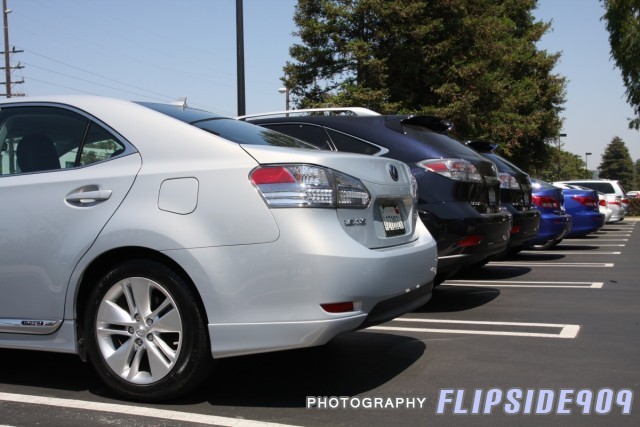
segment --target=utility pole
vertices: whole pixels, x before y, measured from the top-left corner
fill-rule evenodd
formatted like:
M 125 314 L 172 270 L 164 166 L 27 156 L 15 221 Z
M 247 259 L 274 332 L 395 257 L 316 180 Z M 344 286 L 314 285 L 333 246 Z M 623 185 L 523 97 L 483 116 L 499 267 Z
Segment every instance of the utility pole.
M 15 67 L 11 67 L 10 60 L 10 54 L 24 52 L 21 50 L 16 50 L 15 46 L 10 53 L 9 48 L 9 41 L 8 18 L 8 14 L 12 12 L 7 7 L 7 0 L 2 0 L 3 2 L 4 35 L 4 52 L 3 52 L 5 59 L 5 66 L 0 68 L 5 70 L 5 81 L 6 93 L 0 95 L 9 98 L 13 96 L 24 96 L 23 93 L 12 94 L 12 85 L 24 83 L 24 80 L 16 82 L 11 82 L 11 69 L 21 69 L 25 67 L 19 64 Z
M 236 0 L 236 30 L 237 52 L 237 82 L 238 116 L 246 115 L 245 92 L 244 45 L 243 14 L 243 0 Z

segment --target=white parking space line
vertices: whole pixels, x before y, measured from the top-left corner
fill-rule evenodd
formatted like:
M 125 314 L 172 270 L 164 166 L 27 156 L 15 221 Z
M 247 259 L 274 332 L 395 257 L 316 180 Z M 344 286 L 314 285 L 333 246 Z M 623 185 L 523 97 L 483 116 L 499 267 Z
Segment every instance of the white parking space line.
M 557 249 L 559 250 L 547 251 L 540 251 L 536 250 L 534 251 L 528 251 L 528 253 L 542 254 L 547 255 L 551 254 L 574 255 L 619 255 L 622 253 L 619 251 L 586 251 L 588 252 L 578 250 L 578 251 L 567 250 Z
M 608 232 L 604 232 L 603 235 L 605 235 L 607 237 L 630 237 L 631 235 L 631 233 L 618 233 Z
M 57 407 L 111 413 L 121 415 L 136 416 L 183 422 L 198 423 L 209 425 L 237 427 L 292 427 L 288 425 L 241 419 L 191 413 L 166 410 L 156 408 L 103 403 L 77 400 L 7 393 L 0 392 L 0 401 L 13 402 L 25 404 L 43 405 Z
M 581 263 L 559 262 L 530 262 L 522 261 L 524 262 L 516 261 L 492 261 L 486 265 L 489 266 L 512 266 L 535 267 L 561 267 L 584 268 L 610 268 L 614 267 L 615 263 Z
M 569 242 L 565 242 L 564 240 L 555 248 L 559 248 L 560 250 L 571 251 L 573 250 L 578 251 L 582 251 L 586 249 L 611 248 L 623 248 L 627 246 L 626 244 L 622 243 L 617 244 L 613 243 L 591 243 Z M 530 251 L 537 252 L 535 249 L 524 249 Z
M 581 325 L 561 324 L 533 323 L 507 322 L 475 321 L 470 321 L 443 319 L 431 319 L 409 318 L 401 317 L 393 320 L 392 322 L 402 322 L 423 323 L 446 324 L 475 325 L 498 326 L 513 326 L 527 328 L 550 328 L 561 329 L 556 333 L 530 332 L 507 331 L 485 330 L 450 329 L 432 328 L 401 327 L 389 326 L 375 326 L 366 328 L 370 330 L 439 333 L 481 335 L 508 336 L 550 338 L 572 339 L 577 337 Z
M 563 239 L 561 243 L 559 244 L 562 244 L 566 242 L 590 244 L 599 245 L 599 242 L 627 242 L 630 240 L 628 239 L 611 239 L 599 238 L 597 239 Z
M 594 244 L 586 243 L 582 244 L 578 242 L 567 242 L 563 241 L 562 243 L 557 246 L 556 247 L 556 248 L 560 248 L 560 251 L 563 247 L 570 246 L 578 246 L 581 248 L 589 248 L 610 247 L 626 247 L 626 244 L 599 244 L 601 243 Z M 535 250 L 532 251 L 536 252 Z
M 518 288 L 562 288 L 585 289 L 601 289 L 605 283 L 601 282 L 559 282 L 537 281 L 514 281 L 502 280 L 498 281 L 484 280 L 447 280 L 441 285 L 472 287 L 484 287 L 489 286 L 493 287 Z

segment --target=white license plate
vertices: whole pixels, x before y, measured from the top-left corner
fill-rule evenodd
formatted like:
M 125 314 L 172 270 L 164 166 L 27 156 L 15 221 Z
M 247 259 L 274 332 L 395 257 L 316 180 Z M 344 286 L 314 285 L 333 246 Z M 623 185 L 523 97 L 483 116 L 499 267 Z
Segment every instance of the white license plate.
M 393 203 L 386 203 L 381 205 L 380 206 L 381 214 L 382 216 L 385 233 L 387 237 L 400 235 L 405 234 L 405 230 L 404 223 L 401 212 L 397 204 Z

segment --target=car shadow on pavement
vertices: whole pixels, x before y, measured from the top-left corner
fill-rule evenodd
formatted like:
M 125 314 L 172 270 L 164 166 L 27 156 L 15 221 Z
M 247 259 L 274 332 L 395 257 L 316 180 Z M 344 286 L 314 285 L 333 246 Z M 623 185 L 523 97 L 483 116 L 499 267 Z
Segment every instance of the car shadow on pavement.
M 596 244 L 589 244 L 589 242 L 585 242 L 581 244 L 565 244 L 563 243 L 553 248 L 548 249 L 548 251 L 552 251 L 556 250 L 560 251 L 567 250 L 582 250 L 586 251 L 597 250 L 601 250 L 601 247 Z
M 622 228 L 615 228 L 607 227 L 606 230 L 602 230 L 602 229 L 592 234 L 606 234 L 605 231 L 608 232 L 615 232 L 624 231 L 628 231 L 628 229 Z
M 452 277 L 451 279 L 460 280 L 499 280 L 510 279 L 523 276 L 530 272 L 532 269 L 528 267 L 518 266 L 493 265 L 489 264 L 480 268 L 469 269 L 461 272 Z
M 566 257 L 565 255 L 558 253 L 559 254 L 550 253 L 546 252 L 542 253 L 535 251 L 524 251 L 517 254 L 511 256 L 504 261 L 547 261 L 558 260 Z
M 90 384 L 101 383 L 89 364 L 82 362 L 78 356 L 73 354 L 55 353 L 25 350 L 15 350 L 1 349 L 0 358 L 3 366 L 0 370 L 0 383 L 22 386 L 49 388 L 74 392 L 87 390 Z
M 353 396 L 373 390 L 388 382 L 407 369 L 423 355 L 426 349 L 425 343 L 412 337 L 364 330 L 340 335 L 324 346 L 215 360 L 212 374 L 200 387 L 180 398 L 159 405 L 177 410 L 182 407 L 204 403 L 213 406 L 268 407 L 305 407 L 307 396 Z M 79 399 L 87 392 L 99 397 L 127 404 L 131 404 L 105 387 L 90 365 L 81 361 L 77 355 L 21 350 L 2 350 L 0 352 L 4 368 L 0 370 L 0 383 L 11 386 L 2 388 L 6 392 L 13 392 L 14 385 L 20 394 L 26 386 L 39 394 Z
M 434 289 L 432 297 L 428 303 L 413 312 L 418 313 L 455 312 L 469 310 L 487 304 L 499 296 L 500 290 L 493 288 L 489 285 L 480 287 L 462 286 L 448 286 L 446 281 Z
M 213 406 L 274 407 L 305 407 L 307 396 L 353 396 L 373 390 L 390 381 L 408 368 L 424 354 L 426 347 L 424 342 L 407 336 L 366 331 L 342 334 L 324 346 L 311 348 L 224 359 L 217 360 L 214 372 L 207 385 L 200 387 L 186 399 L 205 399 Z

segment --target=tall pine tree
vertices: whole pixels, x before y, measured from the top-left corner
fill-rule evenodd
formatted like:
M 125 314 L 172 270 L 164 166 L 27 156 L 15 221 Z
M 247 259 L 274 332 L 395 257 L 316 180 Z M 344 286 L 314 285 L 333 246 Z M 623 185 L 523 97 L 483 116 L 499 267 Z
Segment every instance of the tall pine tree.
M 599 174 L 600 178 L 618 180 L 627 191 L 634 186 L 634 165 L 627 147 L 622 139 L 616 136 L 606 148 L 599 167 Z
M 535 21 L 532 14 L 536 0 L 377 0 L 299 0 L 294 17 L 301 43 L 291 47 L 290 54 L 294 60 L 285 66 L 285 82 L 299 107 L 347 105 L 365 106 L 383 113 L 423 113 L 444 117 L 455 122 L 455 135 L 462 139 L 488 139 L 500 143 L 503 152 L 526 168 L 544 160 L 549 151 L 547 143 L 559 134 L 562 123 L 560 115 L 565 94 L 565 79 L 551 73 L 560 55 L 538 50 L 535 44 L 549 28 L 550 24 Z

